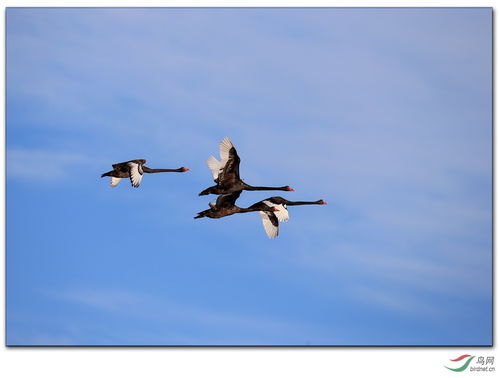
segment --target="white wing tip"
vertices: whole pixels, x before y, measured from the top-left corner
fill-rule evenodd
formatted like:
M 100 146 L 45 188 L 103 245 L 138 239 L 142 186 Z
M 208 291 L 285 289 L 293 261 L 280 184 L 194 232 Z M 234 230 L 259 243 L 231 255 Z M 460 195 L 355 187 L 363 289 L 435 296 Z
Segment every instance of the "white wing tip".
M 217 180 L 219 173 L 223 166 L 222 162 L 218 161 L 215 157 L 211 156 L 206 160 L 206 163 L 208 167 L 212 173 L 213 179 Z
M 289 220 L 289 213 L 288 211 L 283 205 L 279 204 L 274 206 L 278 209 L 278 211 L 274 213 L 280 222 L 288 222 Z
M 215 157 L 211 155 L 206 161 L 206 164 L 210 167 L 211 164 L 218 164 L 220 163 Z
M 263 211 L 259 211 L 259 215 L 260 214 L 262 219 L 262 223 L 264 227 L 264 229 L 267 235 L 270 239 L 273 239 L 277 237 L 279 233 L 279 226 L 274 226 L 271 221 L 269 215 L 265 212 Z
M 227 160 L 228 158 L 228 156 L 230 149 L 234 146 L 228 137 L 225 137 L 220 143 L 220 153 L 222 160 Z
M 112 177 L 111 175 L 110 182 L 111 187 L 115 187 L 120 183 L 121 179 L 121 178 Z

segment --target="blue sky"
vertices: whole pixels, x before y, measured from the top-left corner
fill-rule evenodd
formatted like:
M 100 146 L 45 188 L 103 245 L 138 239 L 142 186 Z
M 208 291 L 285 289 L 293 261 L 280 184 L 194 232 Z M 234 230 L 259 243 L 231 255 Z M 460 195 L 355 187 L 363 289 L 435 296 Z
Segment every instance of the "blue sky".
M 8 345 L 490 345 L 492 341 L 492 267 L 491 8 L 368 9 L 9 9 L 7 15 L 7 341 Z M 282 225 L 278 239 L 267 239 L 258 214 L 242 214 L 218 220 L 192 218 L 215 197 L 197 197 L 197 193 L 213 183 L 204 159 L 218 152 L 218 144 L 225 135 L 231 138 L 241 157 L 241 176 L 250 184 L 272 186 L 290 185 L 297 190 L 283 195 L 290 200 L 326 200 L 330 205 L 290 208 L 290 222 Z M 114 162 L 144 158 L 152 168 L 190 167 L 189 173 L 147 175 L 138 190 L 124 182 L 114 189 L 101 176 Z M 242 194 L 237 204 L 247 206 L 273 194 L 267 191 Z

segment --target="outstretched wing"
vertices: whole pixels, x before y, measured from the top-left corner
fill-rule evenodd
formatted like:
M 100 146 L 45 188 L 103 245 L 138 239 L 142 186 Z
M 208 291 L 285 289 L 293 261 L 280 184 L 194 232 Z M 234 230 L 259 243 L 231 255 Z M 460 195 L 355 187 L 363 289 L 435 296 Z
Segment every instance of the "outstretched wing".
M 229 158 L 229 151 L 233 148 L 233 144 L 232 143 L 228 137 L 225 137 L 221 142 L 219 148 L 220 156 L 222 160 L 223 161 L 227 161 Z
M 239 171 L 240 159 L 235 148 L 233 146 L 229 152 L 229 157 L 222 171 L 219 175 L 218 180 L 218 184 L 224 183 L 236 181 L 240 179 Z
M 279 232 L 279 225 L 277 217 L 276 218 L 275 213 L 269 212 L 260 211 L 259 213 L 261 216 L 264 229 L 269 238 L 273 239 L 274 238 L 278 236 Z
M 134 162 L 130 162 L 129 161 L 128 166 L 130 170 L 130 177 L 131 183 L 133 187 L 139 187 L 142 179 L 143 170 L 142 169 L 142 165 Z
M 217 200 L 216 201 L 216 207 L 217 209 L 226 208 L 234 206 L 236 201 L 239 197 L 241 193 L 241 191 L 237 191 L 232 193 L 218 196 Z
M 222 178 L 223 172 L 225 172 L 227 164 L 231 165 L 230 172 L 235 168 L 233 166 L 234 162 L 234 158 L 239 159 L 232 143 L 228 137 L 226 137 L 221 141 L 220 146 L 220 153 L 221 161 L 217 160 L 215 157 L 211 156 L 208 158 L 206 162 L 208 166 L 212 173 L 213 179 L 218 183 Z M 239 177 L 239 161 L 237 161 L 237 174 Z

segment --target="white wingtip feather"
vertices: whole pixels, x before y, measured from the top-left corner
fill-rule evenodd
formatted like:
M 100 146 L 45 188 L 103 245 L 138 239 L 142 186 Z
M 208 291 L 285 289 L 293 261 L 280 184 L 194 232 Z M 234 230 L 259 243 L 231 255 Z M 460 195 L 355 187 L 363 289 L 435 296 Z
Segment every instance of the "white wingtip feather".
M 211 156 L 206 160 L 207 165 L 211 172 L 213 177 L 213 179 L 217 180 L 220 171 L 222 170 L 223 166 L 222 162 L 218 161 L 215 157 Z
M 111 177 L 110 180 L 110 185 L 113 187 L 115 187 L 120 183 L 121 179 L 122 178 Z
M 139 169 L 139 165 L 135 163 L 131 162 L 127 164 L 130 168 L 130 180 L 133 187 L 139 187 L 142 179 L 142 175 Z
M 221 141 L 220 146 L 220 155 L 225 166 L 225 162 L 229 159 L 229 152 L 233 145 L 229 138 L 227 137 L 226 137 Z
M 274 207 L 278 209 L 278 211 L 274 213 L 280 222 L 285 222 L 289 221 L 289 213 L 287 209 L 281 204 L 277 205 L 274 205 Z
M 261 211 L 258 213 L 260 214 L 262 219 L 262 223 L 264 227 L 264 229 L 268 237 L 272 239 L 277 237 L 279 233 L 279 228 L 273 225 L 269 217 L 265 212 Z

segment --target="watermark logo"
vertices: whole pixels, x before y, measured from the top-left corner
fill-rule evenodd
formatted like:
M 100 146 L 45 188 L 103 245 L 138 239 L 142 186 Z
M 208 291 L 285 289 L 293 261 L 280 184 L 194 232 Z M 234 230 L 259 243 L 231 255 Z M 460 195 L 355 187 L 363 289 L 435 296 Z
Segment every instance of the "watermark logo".
M 471 362 L 475 357 L 467 354 L 466 354 L 450 360 L 452 362 L 457 362 L 465 360 L 462 366 L 456 367 L 457 368 L 452 368 L 445 366 L 448 369 L 452 371 L 458 372 L 462 372 L 463 371 L 468 367 Z
M 444 366 L 449 370 L 456 372 L 462 372 L 469 368 L 469 371 L 478 372 L 491 372 L 495 371 L 494 362 L 494 356 L 489 356 L 485 357 L 479 355 L 472 365 L 472 361 L 478 356 L 473 356 L 468 354 L 464 354 L 454 359 L 449 360 L 454 363 L 452 367 Z

